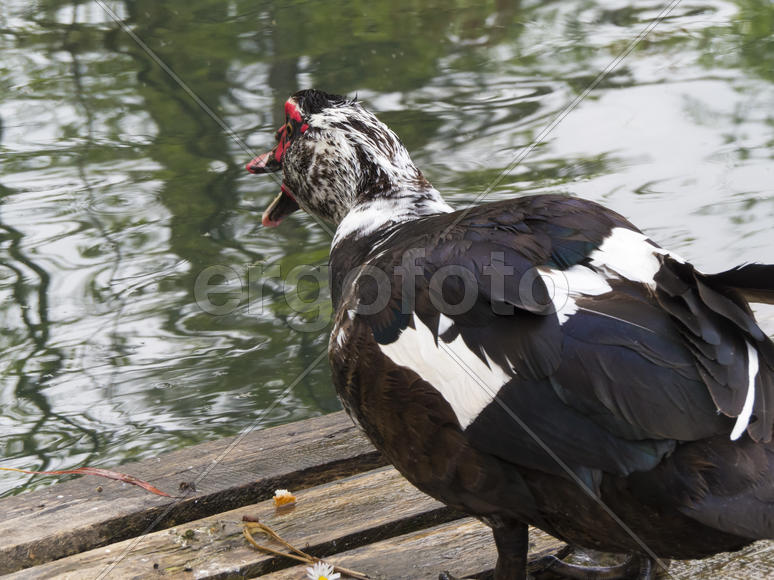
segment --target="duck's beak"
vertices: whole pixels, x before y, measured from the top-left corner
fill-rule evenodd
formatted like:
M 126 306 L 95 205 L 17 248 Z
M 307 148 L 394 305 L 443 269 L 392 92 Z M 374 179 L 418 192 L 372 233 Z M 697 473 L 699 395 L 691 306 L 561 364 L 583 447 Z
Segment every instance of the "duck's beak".
M 266 227 L 275 227 L 279 225 L 283 219 L 300 208 L 293 195 L 283 183 L 279 194 L 275 198 L 264 212 L 262 218 L 262 225 Z M 254 174 L 259 174 L 275 172 L 282 169 L 281 156 L 276 155 L 276 150 L 273 150 L 256 157 L 246 165 L 247 171 Z M 280 160 L 276 159 L 280 156 Z
M 283 182 L 280 193 L 279 193 L 264 212 L 262 216 L 262 225 L 266 227 L 275 227 L 279 225 L 284 218 L 300 208 L 293 195 Z
M 259 174 L 275 172 L 281 170 L 282 168 L 281 162 L 276 159 L 275 151 L 273 150 L 256 157 L 247 164 L 246 167 L 247 171 L 254 174 Z

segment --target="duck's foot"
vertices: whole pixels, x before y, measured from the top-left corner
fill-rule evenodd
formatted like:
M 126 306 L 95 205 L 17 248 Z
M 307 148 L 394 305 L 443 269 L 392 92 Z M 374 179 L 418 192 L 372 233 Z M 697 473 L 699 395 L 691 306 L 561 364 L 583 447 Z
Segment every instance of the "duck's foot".
M 622 563 L 615 566 L 587 566 L 565 562 L 564 559 L 576 550 L 571 546 L 566 546 L 554 554 L 531 560 L 527 565 L 527 572 L 530 578 L 538 580 L 547 580 L 555 578 L 569 578 L 575 580 L 654 580 L 656 576 L 652 560 L 644 556 L 633 554 Z M 458 578 L 449 572 L 441 572 L 437 580 L 468 580 Z M 485 576 L 476 576 L 476 580 L 491 580 L 493 576 L 492 572 Z
M 531 575 L 554 567 L 556 561 L 563 563 L 562 560 L 571 554 L 574 550 L 571 546 L 566 545 L 555 554 L 530 561 L 527 566 L 527 572 Z M 466 578 L 462 579 L 457 578 L 448 571 L 444 571 L 439 576 L 439 580 L 470 580 Z M 494 570 L 488 571 L 490 572 L 475 576 L 475 580 L 494 580 Z
M 568 544 L 554 554 L 530 560 L 527 565 L 527 571 L 530 576 L 537 577 L 546 572 L 554 572 L 563 565 L 567 564 L 563 560 L 574 552 L 574 547 Z
M 564 562 L 563 559 L 573 552 L 573 547 L 566 546 L 555 555 L 546 556 L 530 562 L 528 566 L 528 571 L 531 576 L 537 579 L 542 578 L 565 578 L 577 580 L 653 580 L 655 576 L 652 559 L 635 554 L 631 555 L 626 561 L 619 565 L 602 567 L 581 565 Z

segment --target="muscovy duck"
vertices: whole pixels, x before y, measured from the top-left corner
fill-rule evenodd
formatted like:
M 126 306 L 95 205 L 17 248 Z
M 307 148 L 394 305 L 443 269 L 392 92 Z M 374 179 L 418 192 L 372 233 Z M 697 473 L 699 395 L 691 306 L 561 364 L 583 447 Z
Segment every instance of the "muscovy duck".
M 252 174 L 282 170 L 282 191 L 263 214 L 263 226 L 275 226 L 298 208 L 337 224 L 330 257 L 332 298 L 336 315 L 328 349 L 334 382 L 346 410 L 397 469 L 420 490 L 491 525 L 498 552 L 496 580 L 526 578 L 528 523 L 573 545 L 634 555 L 640 563 L 634 575 L 650 577 L 655 558 L 693 559 L 740 548 L 759 538 L 774 538 L 774 345 L 757 324 L 747 301 L 774 303 L 774 266 L 750 264 L 709 276 L 658 245 L 620 215 L 596 203 L 563 195 L 535 195 L 453 211 L 415 165 L 397 135 L 355 100 L 314 90 L 303 90 L 285 103 L 286 123 L 276 132 L 277 146 L 246 165 Z M 608 573 L 629 576 L 632 565 Z M 567 567 L 564 572 L 579 578 L 584 574 Z

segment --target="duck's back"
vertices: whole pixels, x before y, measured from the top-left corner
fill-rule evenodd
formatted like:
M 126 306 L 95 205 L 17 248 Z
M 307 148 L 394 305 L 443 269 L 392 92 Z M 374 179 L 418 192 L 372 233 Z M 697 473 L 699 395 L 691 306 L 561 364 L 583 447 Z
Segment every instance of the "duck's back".
M 621 216 L 592 202 L 549 194 L 487 204 L 468 211 L 424 217 L 338 243 L 331 254 L 332 286 L 336 318 L 329 348 L 334 380 L 346 408 L 402 473 L 417 486 L 445 502 L 485 518 L 512 517 L 530 522 L 570 541 L 607 550 L 636 550 L 643 548 L 614 521 L 611 510 L 661 556 L 686 558 L 737 548 L 755 538 L 774 537 L 774 450 L 771 439 L 774 410 L 774 346 L 757 325 L 743 296 L 772 291 L 771 270 L 753 272 L 756 265 L 709 277 L 657 246 Z

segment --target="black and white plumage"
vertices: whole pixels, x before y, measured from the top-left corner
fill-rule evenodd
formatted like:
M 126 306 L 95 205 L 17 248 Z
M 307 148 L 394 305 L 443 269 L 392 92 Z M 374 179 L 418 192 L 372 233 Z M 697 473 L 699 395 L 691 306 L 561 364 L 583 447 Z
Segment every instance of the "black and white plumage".
M 283 191 L 264 214 L 263 225 L 276 225 L 298 206 L 338 225 L 331 252 L 332 294 L 336 315 L 329 350 L 334 382 L 346 410 L 402 474 L 423 491 L 490 524 L 498 546 L 497 579 L 524 578 L 526 560 L 526 524 L 533 524 L 572 544 L 603 550 L 672 558 L 695 558 L 737 549 L 759 538 L 774 538 L 774 345 L 757 325 L 747 300 L 774 303 L 774 266 L 749 265 L 708 276 L 654 243 L 623 217 L 595 203 L 561 195 L 541 195 L 485 204 L 465 211 L 452 211 L 413 163 L 397 136 L 357 102 L 309 89 L 295 94 L 286 104 L 287 123 L 278 132 L 278 147 L 247 164 L 252 173 L 283 170 Z M 611 512 L 634 533 L 624 531 Z

